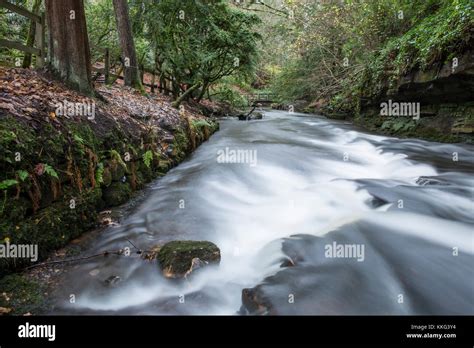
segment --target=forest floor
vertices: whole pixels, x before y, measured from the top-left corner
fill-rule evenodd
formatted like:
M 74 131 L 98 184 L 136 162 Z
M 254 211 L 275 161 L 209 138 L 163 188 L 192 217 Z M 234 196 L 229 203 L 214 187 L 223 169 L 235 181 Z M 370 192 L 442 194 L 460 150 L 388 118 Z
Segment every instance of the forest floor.
M 100 101 L 82 95 L 70 89 L 62 83 L 54 80 L 47 74 L 40 73 L 34 70 L 26 69 L 10 69 L 0 67 L 0 117 L 7 113 L 27 122 L 34 128 L 44 122 L 59 125 L 68 120 L 83 121 L 83 115 L 73 112 L 62 115 L 56 115 L 57 107 L 65 101 L 69 103 L 87 103 L 96 105 L 95 111 L 97 118 L 92 121 L 96 129 L 106 131 L 107 121 L 124 122 L 132 132 L 139 128 L 143 128 L 146 122 L 164 126 L 179 124 L 179 111 L 171 106 L 171 97 L 159 94 L 144 96 L 137 91 L 117 84 L 110 86 L 100 84 L 95 87 L 97 91 L 105 100 Z M 186 108 L 185 113 L 189 116 L 199 118 L 203 116 L 194 108 Z

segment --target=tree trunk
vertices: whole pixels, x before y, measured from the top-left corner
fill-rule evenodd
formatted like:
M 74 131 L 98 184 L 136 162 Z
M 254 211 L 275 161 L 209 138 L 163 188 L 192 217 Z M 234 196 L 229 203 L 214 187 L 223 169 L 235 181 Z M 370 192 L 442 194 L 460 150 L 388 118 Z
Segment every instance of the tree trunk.
M 158 91 L 160 94 L 163 93 L 163 84 L 164 82 L 162 68 L 161 66 L 162 64 L 159 59 L 158 56 L 158 52 L 156 48 L 155 51 L 155 55 L 154 53 L 155 59 L 154 71 L 157 75 L 158 73 L 158 86 L 157 84 Z
M 35 39 L 36 22 L 32 20 L 30 24 L 27 40 L 26 45 L 30 47 L 33 46 Z M 25 53 L 22 66 L 24 68 L 28 68 L 31 66 L 32 58 L 32 54 L 30 53 Z M 41 6 L 41 0 L 35 0 L 35 1 L 32 7 L 32 11 L 31 12 L 37 15 L 39 14 L 40 4 Z
M 159 83 L 159 92 L 160 94 L 164 94 L 166 89 L 166 81 L 164 77 L 163 78 L 163 74 L 160 74 Z
M 201 101 L 205 94 L 208 89 L 209 85 L 209 83 L 207 82 L 205 82 L 199 95 L 197 99 L 198 104 Z
M 83 1 L 81 0 L 46 0 L 47 17 L 49 26 L 49 44 L 50 66 L 53 72 L 55 72 L 61 80 L 65 81 L 69 86 L 81 92 L 91 95 L 93 94 L 93 90 L 91 78 L 91 69 L 90 52 Z
M 152 95 L 155 91 L 155 80 L 156 80 L 155 76 L 155 72 L 154 70 L 152 74 L 151 89 L 151 90 Z
M 124 65 L 125 65 L 124 72 L 124 81 L 126 86 L 130 86 L 134 88 L 143 89 L 140 79 L 140 76 L 138 66 L 138 61 L 136 55 L 136 53 L 129 16 L 128 6 L 126 0 L 113 0 L 113 4 L 115 13 L 120 44 L 122 52 Z
M 173 107 L 178 108 L 182 102 L 192 94 L 192 92 L 199 88 L 201 86 L 201 82 L 199 82 L 187 89 L 185 93 L 184 93 L 173 102 L 172 105 Z
M 179 84 L 174 77 L 173 77 L 171 81 L 171 88 L 174 100 L 175 99 L 177 99 L 180 95 L 180 93 L 181 89 Z

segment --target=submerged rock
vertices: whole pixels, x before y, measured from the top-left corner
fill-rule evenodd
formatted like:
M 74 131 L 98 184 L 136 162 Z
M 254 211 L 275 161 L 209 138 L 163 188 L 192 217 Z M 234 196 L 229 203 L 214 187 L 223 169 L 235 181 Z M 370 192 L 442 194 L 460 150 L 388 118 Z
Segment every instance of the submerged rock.
M 242 291 L 242 305 L 239 311 L 239 314 L 246 315 L 262 315 L 273 314 L 272 307 L 269 301 L 263 297 L 259 289 L 259 285 L 255 288 L 244 288 Z
M 240 114 L 237 116 L 239 120 L 243 121 L 254 120 L 259 120 L 263 119 L 263 114 L 260 112 L 253 112 L 249 115 L 250 114 Z
M 442 184 L 442 182 L 436 179 L 428 177 L 423 176 L 419 176 L 421 177 L 417 178 L 416 183 L 417 184 L 421 186 L 434 185 L 438 185 Z
M 173 241 L 164 245 L 158 252 L 157 257 L 164 275 L 170 278 L 180 278 L 187 277 L 195 270 L 210 264 L 219 264 L 221 257 L 219 248 L 213 243 L 206 241 Z
M 104 281 L 104 284 L 109 287 L 113 287 L 117 285 L 120 281 L 121 283 L 121 278 L 118 276 L 113 275 L 109 277 Z

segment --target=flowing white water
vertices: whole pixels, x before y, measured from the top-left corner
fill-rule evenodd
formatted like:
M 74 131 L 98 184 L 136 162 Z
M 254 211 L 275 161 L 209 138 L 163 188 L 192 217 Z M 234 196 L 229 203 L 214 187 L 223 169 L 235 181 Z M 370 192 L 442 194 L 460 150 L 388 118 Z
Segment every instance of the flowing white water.
M 204 269 L 189 281 L 171 282 L 160 275 L 157 265 L 136 258 L 109 257 L 74 266 L 57 295 L 58 313 L 186 314 L 234 314 L 240 309 L 242 289 L 260 285 L 257 292 L 269 305 L 271 314 L 434 314 L 457 313 L 474 314 L 473 157 L 472 146 L 445 145 L 417 140 L 403 140 L 362 133 L 350 125 L 313 116 L 289 115 L 282 112 L 267 112 L 264 120 L 251 122 L 223 121 L 219 132 L 197 150 L 190 159 L 173 170 L 153 185 L 149 196 L 120 226 L 108 228 L 86 253 L 128 246 L 127 238 L 144 249 L 166 241 L 186 239 L 213 241 L 221 248 L 222 261 L 219 267 Z M 325 258 L 325 246 L 334 243 L 364 245 L 364 262 L 349 258 Z M 248 163 L 217 163 L 218 152 L 227 149 L 256 151 L 257 163 L 254 167 Z M 102 282 L 113 274 L 124 280 L 115 288 L 105 288 Z M 282 260 L 289 258 L 296 262 L 296 267 L 280 268 Z M 76 294 L 76 304 L 69 304 L 69 294 Z M 459 162 L 452 161 L 452 152 L 458 153 Z

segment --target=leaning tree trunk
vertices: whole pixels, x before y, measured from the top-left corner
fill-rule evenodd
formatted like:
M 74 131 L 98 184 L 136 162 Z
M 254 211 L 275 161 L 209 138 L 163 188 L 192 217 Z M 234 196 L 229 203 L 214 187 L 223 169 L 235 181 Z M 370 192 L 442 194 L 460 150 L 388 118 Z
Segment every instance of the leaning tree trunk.
M 83 0 L 46 0 L 45 2 L 48 22 L 49 26 L 49 42 L 50 68 L 57 74 L 59 78 L 78 91 L 88 94 L 93 94 L 93 90 L 91 76 L 91 65 L 90 52 L 84 8 Z
M 199 82 L 189 88 L 179 97 L 175 100 L 172 104 L 173 107 L 178 108 L 182 102 L 188 98 L 191 94 L 201 86 L 201 82 Z
M 118 29 L 119 39 L 123 57 L 124 67 L 124 81 L 126 86 L 130 86 L 135 88 L 142 89 L 142 85 L 140 80 L 140 76 L 138 66 L 138 62 L 130 23 L 128 7 L 126 0 L 113 0 L 113 5 Z

